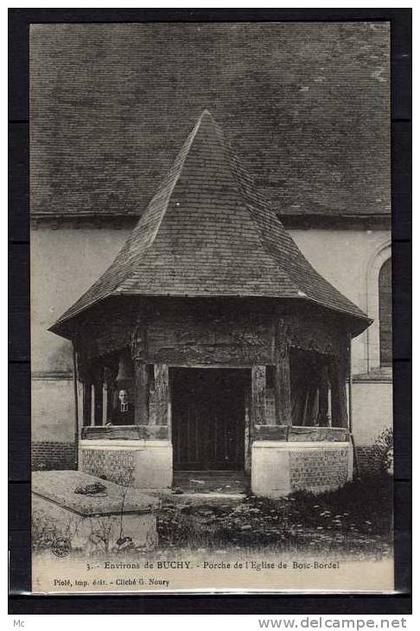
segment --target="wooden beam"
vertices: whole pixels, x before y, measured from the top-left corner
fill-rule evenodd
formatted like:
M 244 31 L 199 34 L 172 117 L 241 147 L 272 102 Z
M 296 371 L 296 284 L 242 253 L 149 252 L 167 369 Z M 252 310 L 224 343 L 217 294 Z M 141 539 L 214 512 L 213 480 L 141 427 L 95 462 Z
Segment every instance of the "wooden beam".
M 283 320 L 279 320 L 276 325 L 275 344 L 275 359 L 276 363 L 275 367 L 274 380 L 275 412 L 277 425 L 292 425 L 291 398 L 290 373 L 290 363 L 289 346 L 287 332 L 287 326 Z
M 288 354 L 284 357 L 279 358 L 275 368 L 274 385 L 275 402 L 276 424 L 279 425 L 292 425 L 291 404 L 290 371 L 289 355 Z
M 83 426 L 90 426 L 91 424 L 92 395 L 92 384 L 88 381 L 83 382 Z
M 266 424 L 266 409 L 265 405 L 266 401 L 266 366 L 257 365 L 252 367 L 251 400 L 252 421 L 254 425 L 262 425 Z
M 149 424 L 149 389 L 147 365 L 136 359 L 134 363 L 135 380 L 134 387 L 135 391 L 134 402 L 135 409 L 134 410 L 134 423 L 137 425 L 145 425 Z
M 343 357 L 338 357 L 333 363 L 330 371 L 331 393 L 332 421 L 332 427 L 348 427 L 348 420 L 346 400 L 346 369 L 345 362 Z
M 113 403 L 114 393 L 112 385 L 109 381 L 107 384 L 107 395 L 106 420 L 108 422 L 112 422 L 114 408 L 113 407 Z
M 348 371 L 348 357 L 347 352 L 348 351 L 344 350 L 338 361 L 339 369 L 339 384 L 340 382 L 339 396 L 340 406 L 342 422 L 341 427 L 348 428 L 349 424 L 347 405 L 347 387 L 346 387 Z
M 329 411 L 329 389 L 328 366 L 323 366 L 320 377 L 319 398 L 319 425 L 323 427 L 328 427 L 329 423 L 328 413 Z
M 104 409 L 104 415 L 106 423 L 108 422 L 112 422 L 114 410 L 114 402 L 115 382 L 118 372 L 118 361 L 114 361 L 111 365 L 107 365 L 104 370 L 104 381 L 106 392 L 106 409 Z
M 94 384 L 94 426 L 102 426 L 103 422 L 103 385 L 102 381 L 97 380 Z
M 106 424 L 108 420 L 108 388 L 106 383 L 104 382 L 102 390 L 102 421 L 102 425 L 106 425 Z
M 94 426 L 82 428 L 82 439 L 89 440 L 100 439 L 113 441 L 117 439 L 134 440 L 144 439 L 145 440 L 168 440 L 169 436 L 169 428 L 165 425 L 152 425 L 147 425 L 112 426 Z

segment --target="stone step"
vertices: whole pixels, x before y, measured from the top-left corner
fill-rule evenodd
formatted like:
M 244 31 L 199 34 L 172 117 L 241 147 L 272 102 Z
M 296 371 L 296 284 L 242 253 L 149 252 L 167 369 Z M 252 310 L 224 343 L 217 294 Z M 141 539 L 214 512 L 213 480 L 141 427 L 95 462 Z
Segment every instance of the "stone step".
M 229 494 L 238 493 L 245 493 L 249 486 L 248 478 L 244 472 L 210 471 L 183 471 L 174 473 L 173 489 L 178 488 L 185 492 L 208 493 L 213 492 Z

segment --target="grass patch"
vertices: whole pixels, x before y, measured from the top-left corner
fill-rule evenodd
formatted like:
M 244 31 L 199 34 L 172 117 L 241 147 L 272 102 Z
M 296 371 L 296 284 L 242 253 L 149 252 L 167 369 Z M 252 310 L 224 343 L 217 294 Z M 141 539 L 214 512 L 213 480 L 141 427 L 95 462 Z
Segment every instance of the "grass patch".
M 390 477 L 382 475 L 363 480 L 354 481 L 335 491 L 316 495 L 304 492 L 298 492 L 288 497 L 274 500 L 249 496 L 241 502 L 234 503 L 222 498 L 216 503 L 196 503 L 178 496 L 175 501 L 170 497 L 163 506 L 158 516 L 159 547 L 199 549 L 213 549 L 230 547 L 259 549 L 268 548 L 277 551 L 298 552 L 308 548 L 315 552 L 346 554 L 362 557 L 366 555 L 380 557 L 389 553 L 392 542 L 392 481 Z

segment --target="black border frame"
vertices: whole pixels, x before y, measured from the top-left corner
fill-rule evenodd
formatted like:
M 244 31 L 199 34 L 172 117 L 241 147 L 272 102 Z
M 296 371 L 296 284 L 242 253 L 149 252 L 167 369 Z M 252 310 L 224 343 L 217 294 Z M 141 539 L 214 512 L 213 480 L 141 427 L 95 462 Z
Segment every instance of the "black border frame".
M 42 9 L 9 9 L 9 525 L 10 581 L 9 614 L 131 614 L 135 613 L 200 614 L 411 614 L 411 279 L 411 9 L 171 9 Z M 29 71 L 28 64 L 30 23 L 161 22 L 346 21 L 387 21 L 391 22 L 392 99 L 391 106 L 393 291 L 393 307 L 395 478 L 395 541 L 396 595 L 197 595 L 31 596 L 30 505 L 30 402 L 29 227 Z

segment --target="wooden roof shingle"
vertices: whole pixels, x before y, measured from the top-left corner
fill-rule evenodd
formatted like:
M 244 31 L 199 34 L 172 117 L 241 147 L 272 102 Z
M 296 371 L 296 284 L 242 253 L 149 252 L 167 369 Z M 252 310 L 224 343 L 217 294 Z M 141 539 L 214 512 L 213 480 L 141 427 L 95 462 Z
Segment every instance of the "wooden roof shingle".
M 305 258 L 268 203 L 255 189 L 251 178 L 232 152 L 220 128 L 210 113 L 205 110 L 188 136 L 175 161 L 132 232 L 111 265 L 81 298 L 64 313 L 51 330 L 60 334 L 62 325 L 108 297 L 121 295 L 210 297 L 231 296 L 298 299 L 310 301 L 337 312 L 368 322 L 367 316 L 320 275 Z

